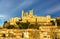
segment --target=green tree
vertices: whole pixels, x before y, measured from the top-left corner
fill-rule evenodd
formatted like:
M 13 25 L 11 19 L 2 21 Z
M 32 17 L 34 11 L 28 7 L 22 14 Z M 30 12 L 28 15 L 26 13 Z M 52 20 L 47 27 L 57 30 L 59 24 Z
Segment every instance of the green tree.
M 16 22 L 16 23 L 19 27 L 21 29 L 27 29 L 30 23 L 27 21 L 26 23 L 20 22 Z
M 27 23 L 22 23 L 23 28 L 26 29 L 28 28 L 30 23 L 27 21 L 25 22 Z
M 18 21 L 17 23 L 16 21 L 16 23 L 20 29 L 23 29 L 22 23 Z
M 29 27 L 27 28 L 34 29 L 39 29 L 39 25 L 40 26 L 37 22 L 37 24 L 35 23 L 33 24 L 29 24 Z
M 35 29 L 35 24 L 31 24 L 27 27 L 30 29 Z
M 57 26 L 60 26 L 60 19 L 56 19 Z
M 5 28 L 10 25 L 10 23 L 6 21 L 4 21 L 3 28 Z
M 53 23 L 51 24 L 54 25 L 55 25 L 55 22 L 53 20 L 49 22 Z
M 17 25 L 10 25 L 10 23 L 6 21 L 5 21 L 3 25 L 3 28 L 9 29 L 13 29 L 13 28 L 17 29 L 17 26 L 16 28 Z
M 8 28 L 6 29 L 15 29 L 14 25 L 10 25 L 6 27 Z

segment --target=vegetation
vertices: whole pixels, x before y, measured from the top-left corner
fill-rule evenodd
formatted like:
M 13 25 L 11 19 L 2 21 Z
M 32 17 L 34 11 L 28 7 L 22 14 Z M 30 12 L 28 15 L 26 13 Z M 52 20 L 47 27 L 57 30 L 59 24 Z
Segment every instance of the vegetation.
M 39 29 L 39 26 L 37 22 L 33 24 L 27 21 L 25 23 L 21 22 L 20 23 L 19 21 L 15 23 L 19 26 L 20 29 Z
M 6 21 L 5 20 L 3 27 L 3 28 L 12 29 L 29 29 L 27 28 L 32 29 L 39 29 L 39 26 L 37 22 L 33 24 L 27 21 L 25 23 L 17 21 L 16 24 L 17 25 L 10 25 L 10 23 Z
M 5 21 L 3 25 L 3 28 L 5 28 L 10 25 L 10 23 L 6 21 Z
M 22 23 L 18 22 L 15 23 L 19 26 L 20 30 L 21 29 L 23 28 Z
M 38 28 L 40 27 L 35 24 L 30 24 L 28 28 L 33 29 L 40 29 Z
M 57 26 L 60 26 L 60 19 L 56 19 L 56 21 L 54 22 L 53 20 L 51 21 L 52 25 L 55 25 L 55 22 L 57 23 Z
M 15 28 L 14 25 L 10 25 L 5 28 L 9 29 L 14 29 Z
M 26 23 L 20 22 L 16 22 L 16 23 L 19 27 L 21 29 L 27 29 L 30 23 L 27 21 Z
M 57 26 L 60 26 L 60 19 L 56 19 Z
M 55 22 L 53 20 L 51 21 L 52 25 L 55 25 Z
M 10 23 L 6 21 L 5 21 L 3 25 L 3 28 L 12 29 L 16 28 L 15 29 L 17 28 L 16 25 L 10 25 Z

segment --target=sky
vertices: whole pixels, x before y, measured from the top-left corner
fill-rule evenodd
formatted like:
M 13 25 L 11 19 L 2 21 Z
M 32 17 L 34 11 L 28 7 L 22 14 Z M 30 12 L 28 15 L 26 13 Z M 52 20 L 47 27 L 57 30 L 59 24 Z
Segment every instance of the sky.
M 35 15 L 44 16 L 48 14 L 52 15 L 50 16 L 52 17 L 56 17 L 60 16 L 60 0 L 0 0 L 0 25 L 3 25 L 3 22 L 7 20 L 8 22 L 10 18 L 15 17 L 21 17 L 21 13 L 23 9 L 25 12 L 29 12 L 29 10 L 33 9 Z

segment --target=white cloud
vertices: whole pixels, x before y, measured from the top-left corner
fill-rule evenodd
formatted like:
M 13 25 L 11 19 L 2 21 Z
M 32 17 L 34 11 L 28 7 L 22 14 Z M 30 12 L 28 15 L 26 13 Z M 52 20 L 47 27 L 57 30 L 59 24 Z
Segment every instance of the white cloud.
M 0 15 L 0 19 L 5 19 L 7 16 L 8 15 Z

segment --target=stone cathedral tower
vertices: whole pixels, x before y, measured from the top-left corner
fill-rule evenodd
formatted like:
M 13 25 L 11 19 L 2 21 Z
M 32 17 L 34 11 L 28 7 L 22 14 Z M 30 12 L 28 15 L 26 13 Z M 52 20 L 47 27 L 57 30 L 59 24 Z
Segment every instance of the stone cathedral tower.
M 24 15 L 24 11 L 22 9 L 22 18 Z
M 30 10 L 29 12 L 29 16 L 33 16 L 33 10 Z

